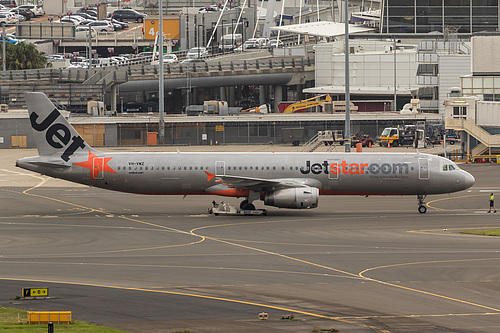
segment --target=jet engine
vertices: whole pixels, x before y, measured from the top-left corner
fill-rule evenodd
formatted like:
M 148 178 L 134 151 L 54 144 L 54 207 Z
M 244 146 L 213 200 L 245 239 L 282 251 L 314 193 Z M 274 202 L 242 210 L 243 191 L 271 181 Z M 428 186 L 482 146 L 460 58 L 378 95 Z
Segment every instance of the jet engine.
M 288 188 L 271 192 L 265 193 L 264 202 L 265 205 L 273 206 L 281 208 L 300 209 L 316 208 L 318 204 L 319 189 L 314 187 L 298 187 L 296 188 Z

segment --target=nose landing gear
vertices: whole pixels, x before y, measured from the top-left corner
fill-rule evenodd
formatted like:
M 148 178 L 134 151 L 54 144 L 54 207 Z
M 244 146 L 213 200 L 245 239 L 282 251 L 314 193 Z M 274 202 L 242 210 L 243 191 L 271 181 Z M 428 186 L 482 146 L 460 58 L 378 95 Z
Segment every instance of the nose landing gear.
M 418 209 L 419 213 L 423 214 L 426 213 L 427 209 L 427 208 L 424 201 L 426 197 L 426 195 L 417 195 L 418 205 Z

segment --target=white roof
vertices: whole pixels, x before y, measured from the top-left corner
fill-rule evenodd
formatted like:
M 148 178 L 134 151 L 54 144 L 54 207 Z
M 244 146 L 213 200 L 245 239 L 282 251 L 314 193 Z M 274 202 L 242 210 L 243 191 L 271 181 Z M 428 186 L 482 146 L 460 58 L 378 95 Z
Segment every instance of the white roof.
M 350 94 L 357 95 L 355 94 L 370 95 L 394 95 L 394 86 L 380 87 L 358 86 L 350 86 Z M 315 87 L 303 89 L 303 93 L 310 93 L 323 94 L 327 93 L 332 94 L 345 94 L 345 86 L 327 86 Z M 419 88 L 415 87 L 397 87 L 397 95 L 411 95 L 411 91 Z
M 300 24 L 290 25 L 278 27 L 271 27 L 271 30 L 273 30 L 292 33 L 309 35 L 323 37 L 332 37 L 344 35 L 345 31 L 345 24 L 341 23 L 325 21 L 320 21 L 318 22 L 304 23 Z M 374 30 L 374 28 L 369 28 L 361 26 L 349 24 L 349 34 L 362 33 L 369 32 Z

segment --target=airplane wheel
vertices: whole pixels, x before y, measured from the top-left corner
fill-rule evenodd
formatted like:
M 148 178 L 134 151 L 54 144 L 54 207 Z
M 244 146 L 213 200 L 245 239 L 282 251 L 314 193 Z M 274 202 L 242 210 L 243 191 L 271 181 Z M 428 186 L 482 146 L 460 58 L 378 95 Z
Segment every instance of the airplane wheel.
M 248 200 L 243 200 L 240 204 L 240 209 L 244 209 L 244 207 L 248 204 Z
M 422 206 L 424 205 L 418 207 L 418 209 L 419 213 L 423 214 L 426 213 L 427 209 L 426 206 Z
M 244 205 L 243 210 L 255 210 L 255 206 L 251 203 L 248 203 Z

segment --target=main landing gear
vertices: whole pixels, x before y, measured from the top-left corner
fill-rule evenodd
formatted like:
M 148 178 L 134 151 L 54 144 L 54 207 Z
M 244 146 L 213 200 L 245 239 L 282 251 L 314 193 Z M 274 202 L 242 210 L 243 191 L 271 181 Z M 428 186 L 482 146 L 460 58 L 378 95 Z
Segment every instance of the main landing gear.
M 247 200 L 243 200 L 240 204 L 240 209 L 243 210 L 255 210 L 255 207 L 252 202 L 250 202 L 246 199 Z
M 260 197 L 260 192 L 250 191 L 248 197 L 240 203 L 240 209 L 243 210 L 254 210 L 256 209 L 253 203 L 254 200 L 258 200 Z
M 427 209 L 427 208 L 424 201 L 426 197 L 426 195 L 417 195 L 418 205 L 418 209 L 419 213 L 423 214 L 426 213 Z

